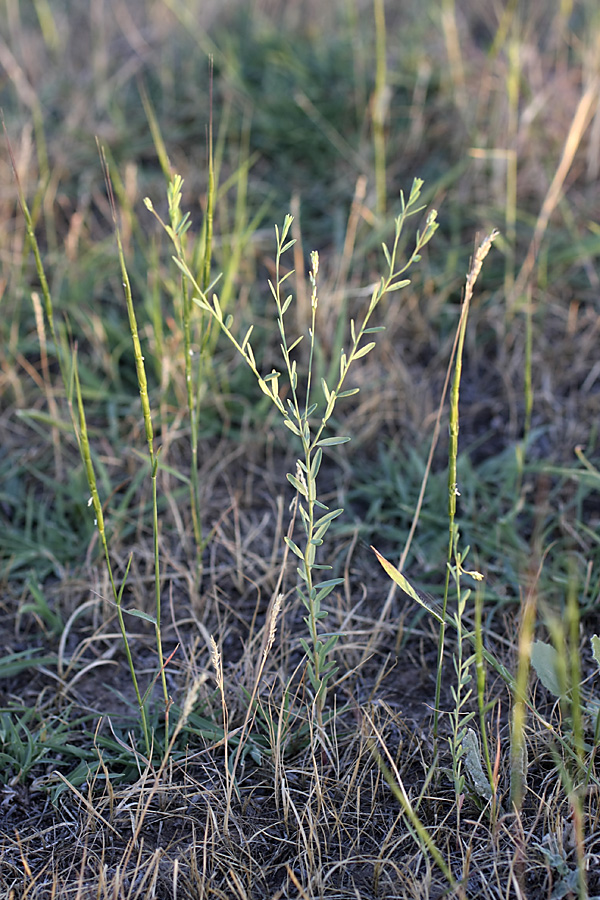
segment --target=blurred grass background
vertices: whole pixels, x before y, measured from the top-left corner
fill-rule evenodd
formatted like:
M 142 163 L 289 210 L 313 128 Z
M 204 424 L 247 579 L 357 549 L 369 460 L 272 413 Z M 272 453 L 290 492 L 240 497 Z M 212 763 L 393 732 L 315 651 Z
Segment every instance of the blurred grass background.
M 169 253 L 141 201 L 147 194 L 160 210 L 166 166 L 184 176 L 184 208 L 190 209 L 200 249 L 206 199 L 210 72 L 214 71 L 213 104 L 217 190 L 214 273 L 222 270 L 221 303 L 261 330 L 265 369 L 277 351 L 265 284 L 273 256 L 272 226 L 291 209 L 301 241 L 294 287 L 305 305 L 308 251 L 320 249 L 333 348 L 345 339 L 336 327 L 360 302 L 361 288 L 373 279 L 399 191 L 422 176 L 430 205 L 440 209 L 440 227 L 414 286 L 385 312 L 386 333 L 378 360 L 365 365 L 362 402 L 349 411 L 354 454 L 367 455 L 372 476 L 364 486 L 353 481 L 350 496 L 356 516 L 400 546 L 411 518 L 459 307 L 461 287 L 476 236 L 497 227 L 502 235 L 484 270 L 472 318 L 462 395 L 463 517 L 471 541 L 504 574 L 506 545 L 526 549 L 535 530 L 585 558 L 598 520 L 595 476 L 573 458 L 575 445 L 591 460 L 597 453 L 598 190 L 599 138 L 597 99 L 598 12 L 593 2 L 500 4 L 483 12 L 476 3 L 330 3 L 325 10 L 309 2 L 200 4 L 169 1 L 73 4 L 6 0 L 0 40 L 0 99 L 20 178 L 32 206 L 62 332 L 78 340 L 83 391 L 103 446 L 101 462 L 107 496 L 120 485 L 116 519 L 126 524 L 138 465 L 125 448 L 140 433 L 137 392 L 110 218 L 95 137 L 108 153 L 121 211 L 124 241 L 164 430 L 176 434 L 184 399 L 180 375 L 173 363 L 182 340 Z M 57 418 L 52 347 L 44 365 L 31 290 L 37 288 L 5 142 L 2 171 L 3 236 L 0 259 L 2 363 L 4 574 L 34 570 L 41 579 L 79 561 L 92 536 L 82 473 Z M 197 336 L 204 348 L 200 432 L 213 440 L 225 430 L 243 442 L 266 413 L 244 371 L 215 337 Z M 433 556 L 442 508 L 434 492 L 428 496 L 433 535 L 423 525 L 414 554 L 421 566 Z M 541 214 L 548 222 L 536 238 L 535 267 L 518 282 Z M 555 202 L 547 202 L 567 146 L 568 154 Z M 377 178 L 385 180 L 385 199 L 377 198 Z M 516 590 L 523 562 L 514 561 Z M 533 330 L 528 363 L 528 316 Z M 529 377 L 534 400 L 528 411 Z

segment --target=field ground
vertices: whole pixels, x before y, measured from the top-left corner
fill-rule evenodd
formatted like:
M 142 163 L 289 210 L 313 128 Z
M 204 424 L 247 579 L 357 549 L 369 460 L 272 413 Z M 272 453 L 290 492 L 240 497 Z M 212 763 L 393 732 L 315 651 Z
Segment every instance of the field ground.
M 0 330 L 0 898 L 206 899 L 591 898 L 600 896 L 599 716 L 600 467 L 600 222 L 600 12 L 594 0 L 541 0 L 409 2 L 239 0 L 218 4 L 179 0 L 0 0 L 0 99 L 5 129 L 1 152 Z M 476 280 L 466 281 L 479 244 L 498 230 Z M 379 564 L 374 548 L 409 578 L 399 588 Z M 355 338 L 371 302 L 373 331 Z

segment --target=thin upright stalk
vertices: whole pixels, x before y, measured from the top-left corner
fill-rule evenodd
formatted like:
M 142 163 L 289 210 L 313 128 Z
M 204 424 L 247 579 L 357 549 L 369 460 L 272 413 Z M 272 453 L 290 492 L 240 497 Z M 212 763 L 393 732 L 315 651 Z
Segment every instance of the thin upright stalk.
M 376 195 L 376 210 L 379 215 L 384 215 L 386 208 L 387 193 L 386 182 L 386 156 L 385 123 L 389 105 L 390 89 L 387 83 L 386 39 L 386 29 L 384 0 L 374 0 L 375 37 L 376 41 L 376 62 L 375 85 L 372 102 L 373 141 L 375 165 Z
M 78 426 L 75 431 L 82 460 L 85 466 L 88 484 L 91 496 L 91 504 L 94 510 L 96 525 L 103 551 L 112 592 L 117 611 L 117 616 L 125 650 L 128 665 L 138 705 L 144 736 L 146 753 L 149 759 L 151 752 L 151 741 L 144 700 L 141 695 L 127 634 L 122 608 L 122 599 L 131 561 L 130 557 L 120 590 L 117 589 L 110 560 L 102 505 L 100 501 L 88 437 L 87 426 L 77 365 L 77 352 L 75 348 L 72 363 L 73 380 L 78 410 Z
M 449 535 L 446 577 L 438 644 L 433 733 L 437 742 L 440 707 L 444 649 L 447 615 L 447 608 L 450 579 L 450 567 L 454 558 L 457 528 L 455 520 L 457 495 L 459 497 L 457 470 L 459 423 L 459 394 L 462 371 L 463 348 L 470 303 L 472 297 L 474 286 L 484 261 L 498 232 L 494 231 L 486 237 L 477 250 L 466 279 L 465 292 L 458 329 L 458 342 L 456 350 L 454 374 L 450 398 L 448 489 L 448 509 Z
M 155 633 L 160 675 L 165 705 L 166 739 L 169 740 L 168 717 L 170 703 L 167 685 L 162 643 L 161 624 L 161 594 L 158 516 L 158 491 L 157 487 L 158 455 L 154 448 L 154 436 L 152 418 L 144 360 L 139 335 L 130 282 L 125 260 L 108 167 L 104 153 L 100 151 L 107 189 L 114 223 L 118 254 L 124 292 L 134 352 L 135 363 L 149 457 L 152 486 L 154 568 L 155 593 Z

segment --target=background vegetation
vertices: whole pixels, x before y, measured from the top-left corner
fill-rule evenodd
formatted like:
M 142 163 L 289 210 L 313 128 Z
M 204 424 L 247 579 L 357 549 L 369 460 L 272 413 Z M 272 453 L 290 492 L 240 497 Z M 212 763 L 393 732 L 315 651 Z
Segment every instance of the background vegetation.
M 0 96 L 5 128 L 1 151 L 0 324 L 0 820 L 0 885 L 7 896 L 160 898 L 589 897 L 600 895 L 598 827 L 599 498 L 599 82 L 600 12 L 593 0 L 367 2 L 143 0 L 1 0 Z M 322 436 L 318 425 L 374 295 L 372 351 L 356 357 L 344 387 L 361 391 L 335 400 Z M 463 290 L 476 248 L 497 229 L 467 309 Z M 399 591 L 378 562 L 371 545 L 410 578 Z M 403 289 L 388 290 L 421 241 Z M 458 458 L 445 438 L 458 406 Z M 424 181 L 409 218 L 401 219 L 416 178 Z M 309 414 L 307 379 L 319 411 Z

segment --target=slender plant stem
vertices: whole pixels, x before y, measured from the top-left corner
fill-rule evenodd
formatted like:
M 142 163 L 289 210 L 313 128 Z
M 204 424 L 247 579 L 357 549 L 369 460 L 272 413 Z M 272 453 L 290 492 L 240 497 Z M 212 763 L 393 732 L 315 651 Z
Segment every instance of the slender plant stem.
M 122 598 L 132 558 L 130 557 L 119 591 L 117 589 L 110 560 L 102 505 L 100 501 L 88 437 L 87 426 L 77 365 L 77 352 L 75 347 L 72 364 L 73 379 L 78 411 L 78 426 L 75 431 L 82 459 L 85 466 L 88 484 L 91 495 L 91 503 L 94 510 L 96 521 L 96 526 L 102 546 L 111 588 L 117 611 L 117 616 L 125 650 L 128 665 L 138 705 L 144 736 L 146 753 L 149 759 L 151 752 L 151 741 L 145 706 L 140 690 L 127 634 L 122 608 Z
M 438 645 L 433 731 L 434 741 L 437 741 L 443 668 L 443 658 L 445 638 L 450 572 L 450 566 L 453 561 L 457 530 L 455 521 L 458 490 L 457 466 L 459 423 L 459 393 L 462 370 L 462 360 L 469 309 L 475 283 L 485 259 L 498 232 L 494 231 L 483 240 L 477 250 L 466 279 L 465 293 L 458 328 L 458 342 L 455 357 L 455 367 L 450 399 L 448 490 L 448 509 L 449 533 L 447 566 Z
M 126 264 L 108 167 L 105 155 L 101 150 L 101 156 L 115 231 L 120 268 L 134 352 L 135 363 L 149 457 L 152 484 L 153 514 L 154 577 L 155 583 L 155 634 L 159 668 L 165 706 L 166 726 L 166 740 L 169 741 L 168 716 L 170 702 L 166 680 L 165 666 L 162 645 L 161 620 L 161 593 L 157 487 L 158 455 L 154 448 L 154 434 L 145 365 L 139 335 L 130 282 Z
M 377 212 L 380 216 L 385 213 L 387 196 L 386 175 L 386 155 L 385 122 L 389 104 L 389 94 L 390 90 L 387 84 L 386 31 L 384 0 L 374 0 L 374 11 L 376 42 L 376 64 L 375 87 L 372 100 L 372 112 L 377 208 Z

